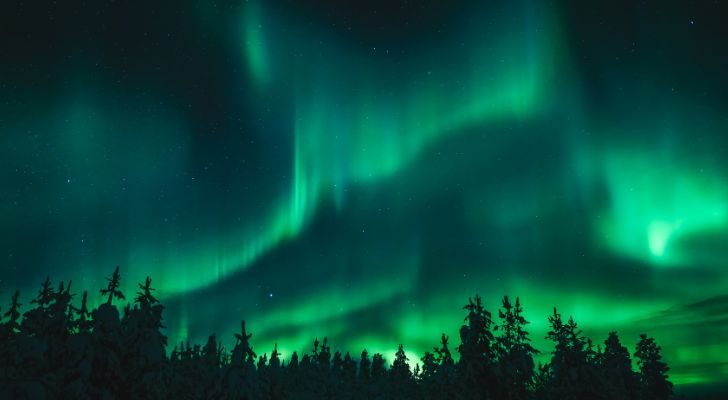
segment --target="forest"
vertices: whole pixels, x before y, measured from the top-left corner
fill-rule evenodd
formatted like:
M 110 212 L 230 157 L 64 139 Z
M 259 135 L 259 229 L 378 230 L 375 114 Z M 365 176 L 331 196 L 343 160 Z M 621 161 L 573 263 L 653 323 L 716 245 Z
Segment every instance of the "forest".
M 87 291 L 75 300 L 71 281 L 54 285 L 47 277 L 27 311 L 21 314 L 20 293 L 15 291 L 0 321 L 0 398 L 15 399 L 431 399 L 557 400 L 657 400 L 673 398 L 673 388 L 668 376 L 669 369 L 654 339 L 643 333 L 632 353 L 622 345 L 617 332 L 611 332 L 603 342 L 596 343 L 584 336 L 573 318 L 566 319 L 555 309 L 548 319 L 550 328 L 546 336 L 553 344 L 548 362 L 535 364 L 534 357 L 540 352 L 531 345 L 521 301 L 503 297 L 496 314 L 487 310 L 478 295 L 468 299 L 460 315 L 463 320 L 456 343 L 444 334 L 432 341 L 437 344 L 419 360 L 408 359 L 401 343 L 393 360 L 385 360 L 382 354 L 371 354 L 365 349 L 356 353 L 334 351 L 326 338 L 313 338 L 311 351 L 300 355 L 295 351 L 288 360 L 283 360 L 276 346 L 263 354 L 254 350 L 246 324 L 242 321 L 232 349 L 226 349 L 213 333 L 204 344 L 180 343 L 169 351 L 163 323 L 163 306 L 155 296 L 150 277 L 140 284 L 133 300 L 119 309 L 126 296 L 120 289 L 121 275 L 117 266 L 100 292 L 105 301 L 94 309 L 89 309 Z

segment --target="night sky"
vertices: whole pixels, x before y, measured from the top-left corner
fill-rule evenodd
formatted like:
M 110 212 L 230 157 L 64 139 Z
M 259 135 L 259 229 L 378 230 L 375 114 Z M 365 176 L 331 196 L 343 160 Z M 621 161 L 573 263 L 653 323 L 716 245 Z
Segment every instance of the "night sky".
M 76 291 L 90 290 L 97 304 L 104 279 L 119 264 L 128 298 L 147 274 L 152 276 L 164 305 L 169 342 L 202 342 L 212 332 L 230 343 L 241 319 L 246 319 L 257 352 L 269 352 L 276 341 L 285 354 L 309 349 L 314 338 L 328 336 L 333 349 L 382 351 L 389 360 L 401 342 L 414 360 L 435 345 L 442 331 L 456 339 L 467 297 L 479 292 L 494 312 L 502 295 L 521 296 L 536 346 L 547 353 L 546 318 L 555 305 L 600 343 L 615 329 L 630 347 L 644 330 L 662 345 L 676 385 L 728 381 L 728 71 L 728 32 L 724 2 L 551 2 L 507 1 L 501 3 L 385 0 L 350 2 L 336 0 L 200 1 L 190 2 L 103 1 L 3 2 L 0 18 L 0 297 L 4 308 L 13 289 L 19 288 L 27 304 L 44 278 L 72 280 Z

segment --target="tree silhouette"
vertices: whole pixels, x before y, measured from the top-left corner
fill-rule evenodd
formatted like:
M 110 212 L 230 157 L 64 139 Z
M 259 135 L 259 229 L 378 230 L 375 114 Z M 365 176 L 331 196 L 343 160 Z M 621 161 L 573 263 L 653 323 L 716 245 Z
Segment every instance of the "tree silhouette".
M 9 310 L 4 313 L 3 316 L 9 319 L 4 323 L 5 333 L 7 335 L 14 335 L 20 329 L 20 325 L 18 322 L 20 315 L 19 309 L 21 305 L 19 299 L 20 292 L 16 290 L 12 298 L 11 303 Z
M 637 400 L 639 395 L 638 378 L 632 368 L 630 356 L 629 352 L 626 347 L 622 346 L 617 333 L 613 331 L 609 333 L 608 337 L 605 341 L 605 345 L 603 353 L 599 357 L 600 368 L 606 384 L 607 391 L 606 393 L 609 399 L 614 399 Z
M 101 290 L 101 295 L 108 295 L 107 304 L 111 305 L 114 297 L 120 300 L 125 300 L 125 297 L 121 291 L 119 290 L 121 277 L 120 278 L 119 267 L 118 265 L 110 278 L 106 278 L 108 284 L 106 288 Z
M 574 319 L 570 317 L 567 323 L 563 323 L 561 316 L 554 307 L 554 314 L 548 318 L 551 328 L 546 337 L 556 343 L 549 368 L 550 379 L 545 389 L 547 398 L 580 400 L 595 399 L 602 399 L 605 391 L 596 366 L 591 362 L 588 347 L 588 340 L 584 338 Z
M 412 376 L 408 360 L 402 346 L 404 345 L 400 344 L 396 353 L 395 358 L 392 364 L 391 368 L 390 373 L 393 379 L 397 381 L 405 381 L 411 378 Z
M 365 348 L 361 353 L 359 365 L 359 370 L 358 375 L 359 381 L 363 382 L 367 382 L 371 377 L 371 362 L 368 356 L 368 352 Z
M 669 368 L 666 363 L 662 361 L 661 348 L 656 344 L 654 339 L 646 336 L 646 334 L 640 334 L 640 340 L 636 347 L 635 356 L 638 360 L 640 389 L 643 400 L 658 400 L 669 399 L 672 395 L 672 383 L 668 381 L 668 374 Z
M 385 361 L 382 354 L 378 353 L 375 353 L 372 358 L 371 371 L 371 376 L 373 380 L 377 380 L 385 376 L 386 372 Z
M 240 333 L 236 333 L 235 336 L 237 340 L 236 344 L 233 350 L 232 361 L 233 365 L 242 365 L 246 363 L 253 363 L 255 359 L 256 355 L 249 343 L 252 334 L 247 333 L 244 319 L 241 323 L 241 329 Z
M 424 355 L 421 359 L 422 363 L 422 367 L 420 372 L 419 377 L 422 381 L 430 384 L 434 384 L 434 379 L 436 375 L 438 370 L 438 366 L 437 361 L 434 354 L 428 351 L 426 351 Z
M 137 296 L 134 300 L 143 307 L 149 307 L 159 301 L 150 293 L 156 289 L 151 288 L 151 277 L 147 276 L 144 284 L 140 284 L 138 285 L 142 292 L 136 292 Z
M 441 336 L 440 347 L 434 349 L 436 356 L 435 360 L 441 368 L 442 367 L 452 366 L 454 363 L 451 353 L 448 346 L 449 338 L 443 333 Z
M 277 349 L 277 343 L 276 343 L 272 352 L 271 353 L 271 357 L 269 362 L 269 366 L 273 368 L 277 368 L 281 366 L 281 362 L 279 358 L 280 354 Z
M 342 375 L 343 380 L 347 385 L 351 385 L 355 382 L 356 378 L 357 368 L 356 362 L 352 358 L 349 352 L 347 351 L 344 357 L 343 365 L 342 370 L 343 374 Z
M 434 348 L 434 354 L 427 352 L 422 359 L 423 363 L 423 384 L 426 397 L 436 399 L 453 399 L 458 398 L 458 391 L 456 385 L 456 366 L 449 348 L 449 338 L 443 333 L 440 339 L 440 346 Z
M 362 351 L 358 366 L 348 351 L 332 350 L 327 337 L 314 340 L 312 350 L 301 357 L 294 351 L 287 365 L 275 343 L 271 352 L 257 356 L 251 344 L 251 336 L 243 319 L 232 350 L 228 353 L 213 333 L 203 345 L 183 341 L 167 355 L 167 339 L 163 334 L 162 318 L 164 307 L 153 294 L 152 281 L 148 276 L 141 284 L 132 303 L 114 305 L 113 300 L 125 300 L 119 288 L 120 276 L 118 266 L 101 291 L 107 300 L 93 310 L 88 305 L 88 292 L 84 292 L 79 307 L 72 306 L 72 283 L 61 281 L 55 289 L 47 277 L 32 303 L 35 307 L 20 315 L 19 291 L 14 293 L 0 323 L 0 398 L 147 399 L 175 398 L 244 399 L 399 399 L 454 400 L 477 399 L 500 400 L 603 400 L 662 400 L 672 397 L 672 386 L 667 377 L 668 368 L 654 339 L 642 335 L 635 352 L 639 373 L 632 371 L 630 356 L 615 331 L 609 334 L 602 349 L 583 334 L 572 317 L 565 323 L 556 309 L 548 319 L 550 329 L 547 336 L 554 344 L 550 362 L 534 367 L 533 356 L 538 351 L 531 346 L 520 300 L 502 299 L 496 326 L 478 294 L 469 300 L 464 308 L 467 313 L 460 331 L 459 361 L 453 357 L 449 338 L 443 333 L 438 344 L 425 354 L 413 369 L 401 343 L 389 368 L 382 354 Z
M 487 396 L 494 391 L 498 383 L 493 375 L 492 370 L 494 359 L 492 344 L 494 337 L 491 330 L 492 320 L 492 314 L 483 307 L 481 297 L 476 294 L 474 298 L 469 298 L 468 304 L 463 307 L 468 313 L 465 319 L 466 324 L 461 327 L 460 332 L 461 343 L 458 348 L 460 355 L 460 361 L 458 365 L 461 389 L 465 398 L 479 398 L 484 392 Z
M 77 318 L 75 322 L 76 327 L 79 332 L 84 333 L 88 332 L 91 328 L 92 324 L 90 320 L 91 315 L 88 308 L 87 304 L 88 292 L 85 290 L 82 296 L 81 304 L 80 308 L 76 308 L 71 306 L 72 310 L 77 314 Z
M 501 396 L 505 399 L 521 400 L 529 397 L 534 381 L 534 366 L 533 355 L 539 352 L 532 347 L 525 327 L 529 322 L 522 316 L 523 310 L 518 297 L 515 304 L 511 303 L 507 295 L 502 298 L 502 307 L 499 312 L 501 335 L 496 339 L 498 356 L 498 377 L 502 384 L 502 391 Z
M 37 297 L 30 303 L 37 304 L 41 307 L 44 307 L 48 305 L 53 301 L 55 292 L 51 285 L 50 278 L 46 277 L 45 281 L 42 284 L 42 286 L 38 293 Z
M 411 398 L 416 398 L 416 391 L 414 385 L 414 380 L 407 357 L 402 344 L 400 344 L 396 353 L 389 372 L 390 381 L 388 387 L 387 393 L 389 398 L 402 398 L 406 399 Z

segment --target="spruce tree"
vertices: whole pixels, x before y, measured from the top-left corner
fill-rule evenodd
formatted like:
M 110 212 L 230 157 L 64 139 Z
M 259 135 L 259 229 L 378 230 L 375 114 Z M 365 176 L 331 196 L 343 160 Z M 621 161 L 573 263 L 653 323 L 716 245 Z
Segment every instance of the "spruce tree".
M 107 305 L 111 305 L 114 297 L 120 300 L 125 300 L 125 296 L 123 294 L 119 289 L 120 285 L 120 279 L 119 266 L 116 266 L 115 270 L 110 278 L 106 278 L 108 284 L 106 288 L 100 291 L 102 295 L 108 295 Z
M 220 364 L 219 359 L 218 348 L 218 344 L 215 334 L 209 336 L 207 341 L 204 347 L 202 348 L 201 357 L 204 363 L 206 369 L 210 370 L 219 368 Z
M 402 382 L 407 380 L 411 378 L 411 372 L 407 357 L 403 349 L 403 345 L 400 344 L 396 353 L 395 358 L 392 364 L 390 372 L 392 378 L 396 381 Z
M 548 318 L 551 328 L 546 337 L 555 342 L 555 349 L 552 354 L 550 366 L 551 379 L 547 385 L 546 391 L 549 398 L 571 400 L 602 399 L 605 391 L 595 365 L 591 363 L 587 345 L 589 341 L 581 335 L 583 334 L 571 316 L 567 323 L 563 323 L 561 316 L 554 307 L 554 314 Z
M 16 290 L 11 300 L 11 304 L 9 310 L 4 313 L 3 316 L 9 319 L 4 323 L 5 331 L 6 335 L 10 336 L 15 335 L 20 328 L 20 325 L 18 321 L 20 314 L 19 309 L 21 305 L 19 301 L 19 292 L 20 291 Z
M 299 362 L 298 355 L 296 351 L 294 351 L 292 355 L 288 365 L 289 369 L 294 369 L 298 367 Z
M 628 349 L 622 345 L 616 332 L 609 332 L 608 338 L 605 341 L 604 351 L 600 353 L 599 362 L 599 367 L 604 378 L 608 398 L 615 400 L 623 399 L 628 400 L 633 399 L 637 399 L 638 391 L 638 378 L 632 368 L 630 356 Z
M 244 319 L 241 323 L 241 332 L 235 334 L 236 344 L 233 350 L 231 362 L 235 365 L 240 366 L 245 364 L 254 362 L 256 355 L 253 349 L 250 345 L 249 341 L 252 336 L 253 335 L 246 332 L 245 322 Z
M 365 348 L 361 353 L 359 365 L 358 380 L 361 382 L 367 383 L 371 377 L 371 361 L 368 356 L 368 352 Z
M 465 319 L 466 324 L 461 327 L 460 332 L 461 343 L 458 348 L 460 355 L 458 366 L 461 388 L 464 398 L 478 398 L 484 395 L 489 396 L 497 384 L 496 380 L 492 372 L 494 362 L 492 342 L 494 338 L 491 329 L 493 315 L 483 307 L 481 297 L 476 294 L 475 298 L 469 298 L 468 304 L 463 307 L 468 313 Z
M 50 304 L 53 301 L 55 293 L 54 289 L 51 286 L 51 282 L 49 277 L 47 277 L 42 284 L 42 286 L 38 293 L 37 297 L 30 303 L 37 304 L 43 308 Z
M 351 357 L 349 352 L 347 351 L 344 357 L 343 366 L 342 371 L 343 369 L 343 379 L 346 384 L 350 386 L 352 385 L 356 379 L 357 368 L 356 363 Z
M 90 318 L 91 315 L 88 308 L 87 304 L 88 292 L 84 290 L 82 297 L 80 309 L 72 306 L 71 307 L 77 315 L 75 322 L 76 329 L 80 333 L 87 333 L 91 328 L 92 324 Z
M 672 383 L 668 380 L 669 376 L 667 374 L 669 368 L 666 363 L 662 361 L 661 348 L 656 343 L 654 338 L 649 338 L 644 334 L 640 334 L 640 340 L 636 347 L 635 356 L 638 360 L 640 389 L 642 400 L 662 400 L 672 398 Z
M 375 353 L 372 358 L 371 369 L 371 376 L 373 380 L 379 379 L 385 376 L 386 372 L 385 364 L 385 360 L 382 354 L 378 353 Z
M 277 349 L 277 343 L 276 343 L 272 352 L 271 355 L 269 362 L 269 367 L 274 368 L 279 368 L 281 365 L 280 354 Z
M 147 276 L 144 284 L 140 284 L 138 285 L 142 292 L 136 292 L 137 296 L 134 301 L 142 307 L 149 307 L 158 302 L 158 300 L 152 295 L 152 291 L 155 291 L 155 289 L 151 288 L 151 277 Z
M 316 358 L 315 360 L 320 370 L 328 372 L 330 368 L 330 364 L 331 354 L 329 344 L 328 346 L 328 341 L 327 337 L 324 337 L 320 350 L 315 354 Z M 316 339 L 315 343 L 318 343 L 318 340 Z M 316 350 L 317 345 L 314 349 Z
M 499 311 L 499 316 L 501 320 L 500 329 L 501 333 L 496 339 L 498 358 L 498 374 L 502 390 L 500 396 L 506 399 L 525 399 L 529 397 L 534 381 L 534 366 L 533 355 L 538 353 L 536 349 L 532 347 L 525 327 L 529 322 L 522 316 L 523 310 L 518 297 L 513 305 L 506 295 L 502 300 L 502 307 Z
M 434 354 L 428 351 L 426 351 L 421 359 L 422 365 L 420 376 L 421 380 L 427 384 L 430 383 L 434 384 L 434 380 L 438 369 L 438 364 Z
M 399 398 L 403 399 L 412 398 L 416 398 L 415 393 L 414 382 L 408 360 L 402 344 L 400 344 L 396 353 L 389 372 L 389 388 L 388 392 L 390 398 Z

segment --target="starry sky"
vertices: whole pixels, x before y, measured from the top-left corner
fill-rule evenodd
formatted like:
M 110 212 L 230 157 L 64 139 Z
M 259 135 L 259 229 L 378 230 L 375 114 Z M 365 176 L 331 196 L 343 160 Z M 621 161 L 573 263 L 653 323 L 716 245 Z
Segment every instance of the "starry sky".
M 588 335 L 601 342 L 615 328 L 630 347 L 645 330 L 662 345 L 676 385 L 709 384 L 728 380 L 728 113 L 728 37 L 720 2 L 487 2 L 283 0 L 197 1 L 14 2 L 0 5 L 0 285 L 5 303 L 15 287 L 29 299 L 44 278 L 73 279 L 75 290 L 91 290 L 97 303 L 104 277 L 120 264 L 127 295 L 149 274 L 166 306 L 165 321 L 170 342 L 203 341 L 211 332 L 228 339 L 245 318 L 259 354 L 278 343 L 284 354 L 308 349 L 314 337 L 328 336 L 334 349 L 381 351 L 390 359 L 401 342 L 413 360 L 435 345 L 442 331 L 456 338 L 464 302 L 477 291 L 493 311 L 502 295 L 521 296 L 537 348 L 548 352 L 546 318 L 554 305 L 577 320 Z

